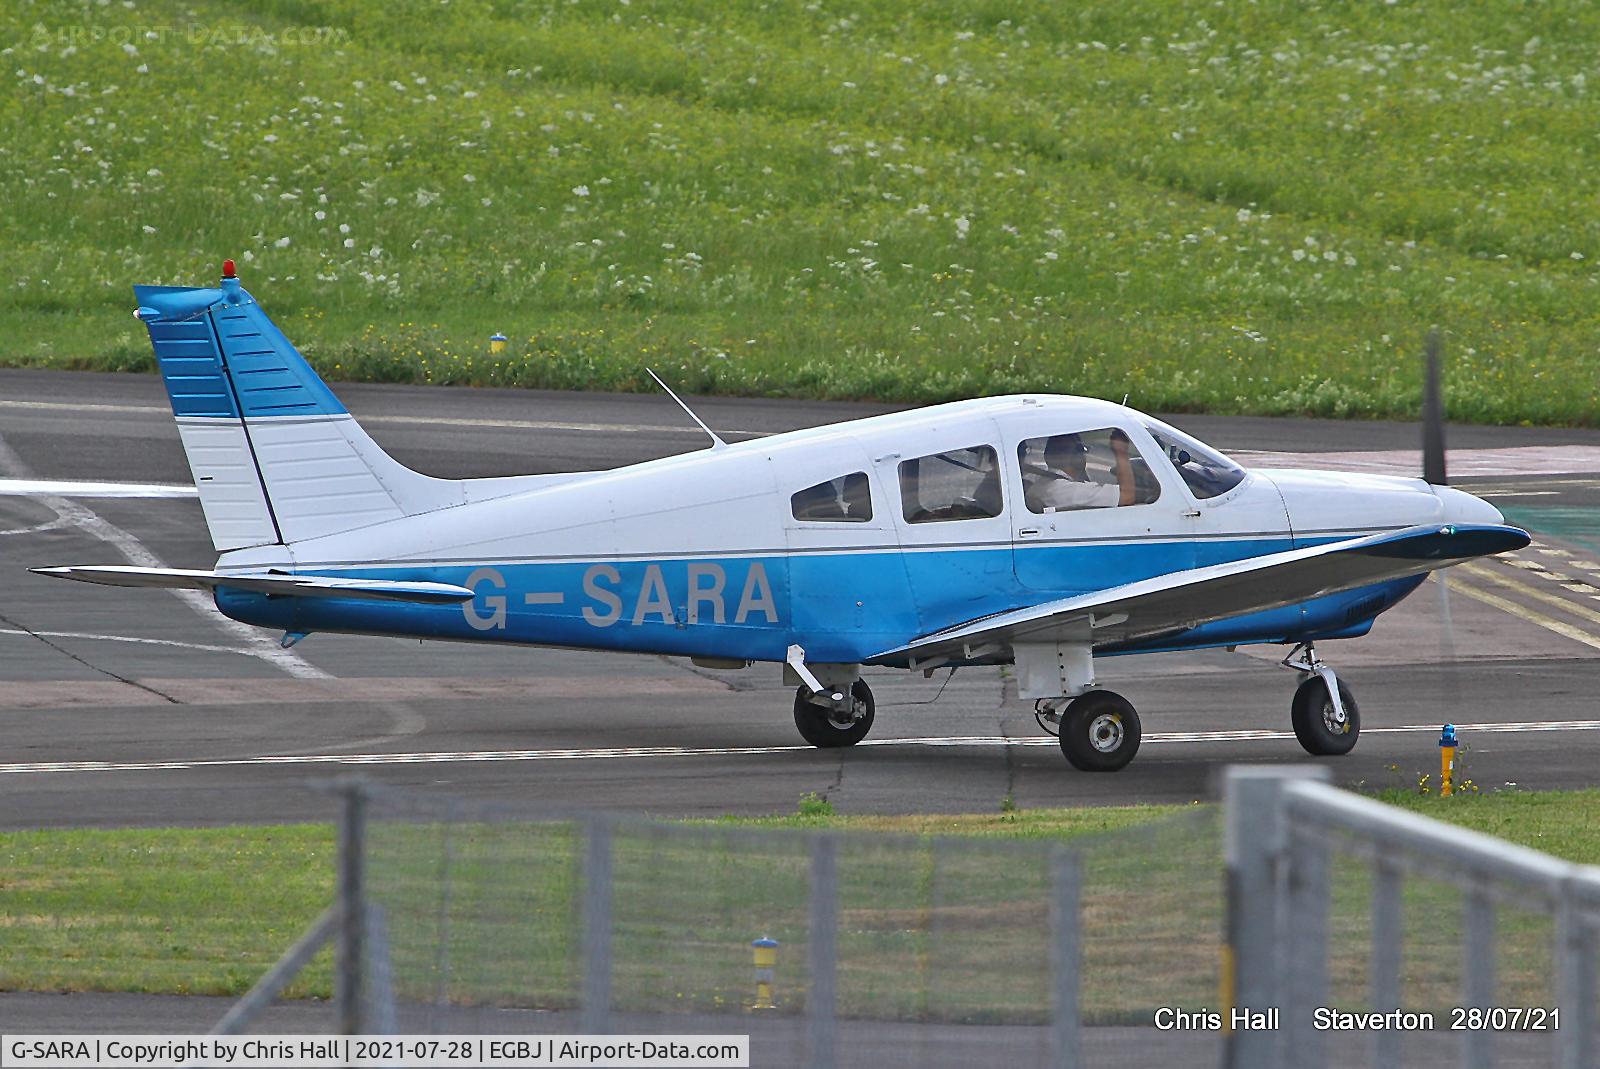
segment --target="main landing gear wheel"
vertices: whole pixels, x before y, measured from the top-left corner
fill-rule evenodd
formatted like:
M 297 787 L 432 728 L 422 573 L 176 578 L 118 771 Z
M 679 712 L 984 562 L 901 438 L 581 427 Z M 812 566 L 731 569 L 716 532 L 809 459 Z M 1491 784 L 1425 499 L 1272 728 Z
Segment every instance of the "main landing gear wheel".
M 850 702 L 847 708 L 835 708 L 814 703 L 808 688 L 801 686 L 797 691 L 794 704 L 794 719 L 799 732 L 808 743 L 818 748 L 832 748 L 854 745 L 867 735 L 874 721 L 875 705 L 871 690 L 864 681 L 857 679 L 850 689 Z
M 1059 730 L 1060 746 L 1068 761 L 1080 771 L 1107 772 L 1120 770 L 1130 762 L 1137 752 L 1141 739 L 1140 721 L 1134 707 L 1122 696 L 1110 691 L 1092 690 L 1074 699 L 1062 714 Z
M 1360 731 L 1359 710 L 1351 692 L 1341 680 L 1337 684 L 1344 715 L 1342 720 L 1331 698 L 1327 684 L 1321 675 L 1311 675 L 1300 684 L 1295 693 L 1291 709 L 1291 718 L 1296 737 L 1306 752 L 1316 756 L 1346 755 L 1356 745 Z

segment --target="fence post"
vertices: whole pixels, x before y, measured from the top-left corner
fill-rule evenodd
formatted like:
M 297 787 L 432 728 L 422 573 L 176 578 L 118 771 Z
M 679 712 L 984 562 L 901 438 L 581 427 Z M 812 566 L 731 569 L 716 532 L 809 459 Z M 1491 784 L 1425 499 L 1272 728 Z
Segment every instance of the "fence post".
M 584 970 L 580 1028 L 583 1034 L 593 1035 L 604 1034 L 608 1031 L 611 999 L 612 949 L 612 826 L 609 818 L 596 815 L 586 822 L 586 846 L 584 870 L 583 935 Z
M 1283 920 L 1287 927 L 1288 972 L 1285 991 L 1286 1003 L 1281 1024 L 1297 1065 L 1305 1069 L 1322 1069 L 1328 1059 L 1324 1032 L 1314 1028 L 1314 1010 L 1328 1002 L 1328 916 L 1330 900 L 1329 862 L 1326 830 L 1319 827 L 1290 827 L 1286 870 L 1287 911 Z
M 807 1064 L 810 1069 L 832 1069 L 836 1061 L 835 1032 L 838 902 L 837 837 L 823 833 L 813 839 L 811 861 L 808 948 L 807 952 L 810 987 L 806 1002 L 807 1022 Z
M 1226 770 L 1224 784 L 1226 878 L 1226 939 L 1224 969 L 1223 1016 L 1226 1027 L 1234 1007 L 1259 1012 L 1280 1006 L 1283 972 L 1280 956 L 1288 930 L 1287 904 L 1282 882 L 1288 831 L 1282 790 L 1293 778 L 1327 780 L 1327 770 L 1312 766 L 1267 766 L 1233 766 Z M 1278 1069 L 1281 1033 L 1276 1030 L 1229 1030 L 1225 1034 L 1225 1065 L 1232 1069 Z
M 1082 1063 L 1080 1044 L 1080 1007 L 1079 1000 L 1081 965 L 1080 953 L 1081 879 L 1080 859 L 1078 853 L 1058 848 L 1052 855 L 1052 890 L 1049 921 L 1051 937 L 1051 966 L 1053 978 L 1053 1057 L 1050 1063 L 1062 1069 L 1077 1069 Z
M 353 778 L 343 782 L 344 810 L 339 830 L 337 889 L 340 917 L 335 996 L 342 1034 L 365 1034 L 364 983 L 366 919 L 365 861 L 367 788 L 364 780 Z
M 1496 927 L 1495 905 L 1487 878 L 1479 877 L 1469 887 L 1465 898 L 1463 933 L 1463 983 L 1464 1005 L 1486 1011 L 1494 1006 L 1496 988 L 1495 969 Z M 1465 1069 L 1489 1069 L 1493 1064 L 1493 1030 L 1484 1029 L 1461 1031 L 1462 1063 Z
M 1392 860 L 1380 857 L 1374 866 L 1371 907 L 1371 924 L 1370 991 L 1374 1011 L 1384 1013 L 1400 1009 L 1403 928 L 1402 869 Z M 1400 1029 L 1379 1028 L 1373 1031 L 1373 1066 L 1397 1066 L 1402 1064 L 1402 1042 Z
M 1600 950 L 1595 930 L 1588 922 L 1569 882 L 1558 906 L 1556 929 L 1556 1003 L 1562 1015 L 1559 1028 L 1554 1033 L 1557 1050 L 1556 1065 L 1561 1069 L 1586 1069 L 1596 1062 L 1596 1018 L 1597 976 L 1596 957 Z

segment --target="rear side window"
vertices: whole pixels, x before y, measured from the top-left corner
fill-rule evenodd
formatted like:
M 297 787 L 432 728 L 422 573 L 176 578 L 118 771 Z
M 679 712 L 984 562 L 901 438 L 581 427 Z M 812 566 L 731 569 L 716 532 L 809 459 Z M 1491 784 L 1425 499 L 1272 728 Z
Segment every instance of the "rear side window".
M 979 519 L 998 516 L 1004 510 L 997 453 L 992 446 L 981 445 L 920 457 L 899 464 L 899 477 L 904 518 L 909 523 L 919 523 Z
M 863 472 L 856 472 L 823 482 L 795 493 L 791 499 L 792 515 L 796 521 L 825 522 L 866 522 L 872 519 L 872 507 L 868 476 Z

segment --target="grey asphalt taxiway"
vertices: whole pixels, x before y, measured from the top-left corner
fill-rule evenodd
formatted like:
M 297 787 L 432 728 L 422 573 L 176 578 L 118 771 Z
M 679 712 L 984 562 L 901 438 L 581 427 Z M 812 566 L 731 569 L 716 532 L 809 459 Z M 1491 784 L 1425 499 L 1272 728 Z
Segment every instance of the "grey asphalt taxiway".
M 133 562 L 207 568 L 215 558 L 193 496 L 63 496 L 51 479 L 183 488 L 190 478 L 158 378 L 0 370 L 0 828 L 326 819 L 332 800 L 313 785 L 354 768 L 382 783 L 531 806 L 547 804 L 678 814 L 787 812 L 813 790 L 844 812 L 994 811 L 1008 795 L 1021 807 L 1211 799 L 1227 763 L 1308 760 L 1287 730 L 1294 675 L 1276 666 L 1276 647 L 1104 660 L 1102 680 L 1141 709 L 1146 744 L 1131 767 L 1113 776 L 1075 773 L 996 670 L 961 671 L 951 679 L 872 672 L 879 713 L 872 738 L 855 749 L 817 752 L 799 741 L 777 670 L 703 671 L 680 659 L 319 635 L 283 652 L 273 635 L 224 621 L 201 597 L 93 587 L 29 575 L 28 566 Z M 1452 461 L 1467 487 L 1486 494 L 1538 539 L 1526 552 L 1453 570 L 1447 592 L 1432 581 L 1379 621 L 1370 637 L 1322 648 L 1356 691 L 1366 731 L 1353 755 L 1323 761 L 1339 783 L 1399 787 L 1436 768 L 1439 724 L 1460 723 L 1466 774 L 1483 786 L 1591 787 L 1600 763 L 1600 522 L 1600 432 L 1585 430 L 1458 427 L 1451 430 Z M 397 460 L 433 475 L 459 477 L 603 468 L 701 447 L 704 438 L 666 397 L 347 385 L 338 394 Z M 1405 470 L 1417 445 L 1414 425 L 1176 416 L 1173 421 L 1247 461 Z M 874 413 L 884 406 L 769 400 L 705 399 L 696 409 L 731 441 Z

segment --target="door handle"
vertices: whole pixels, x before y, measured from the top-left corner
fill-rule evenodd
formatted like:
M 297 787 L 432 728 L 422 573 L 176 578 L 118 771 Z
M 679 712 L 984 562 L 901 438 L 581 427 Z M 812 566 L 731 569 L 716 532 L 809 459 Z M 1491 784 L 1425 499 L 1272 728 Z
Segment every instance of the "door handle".
M 1018 530 L 1018 537 L 1032 537 L 1040 534 L 1040 529 L 1031 527 Z

